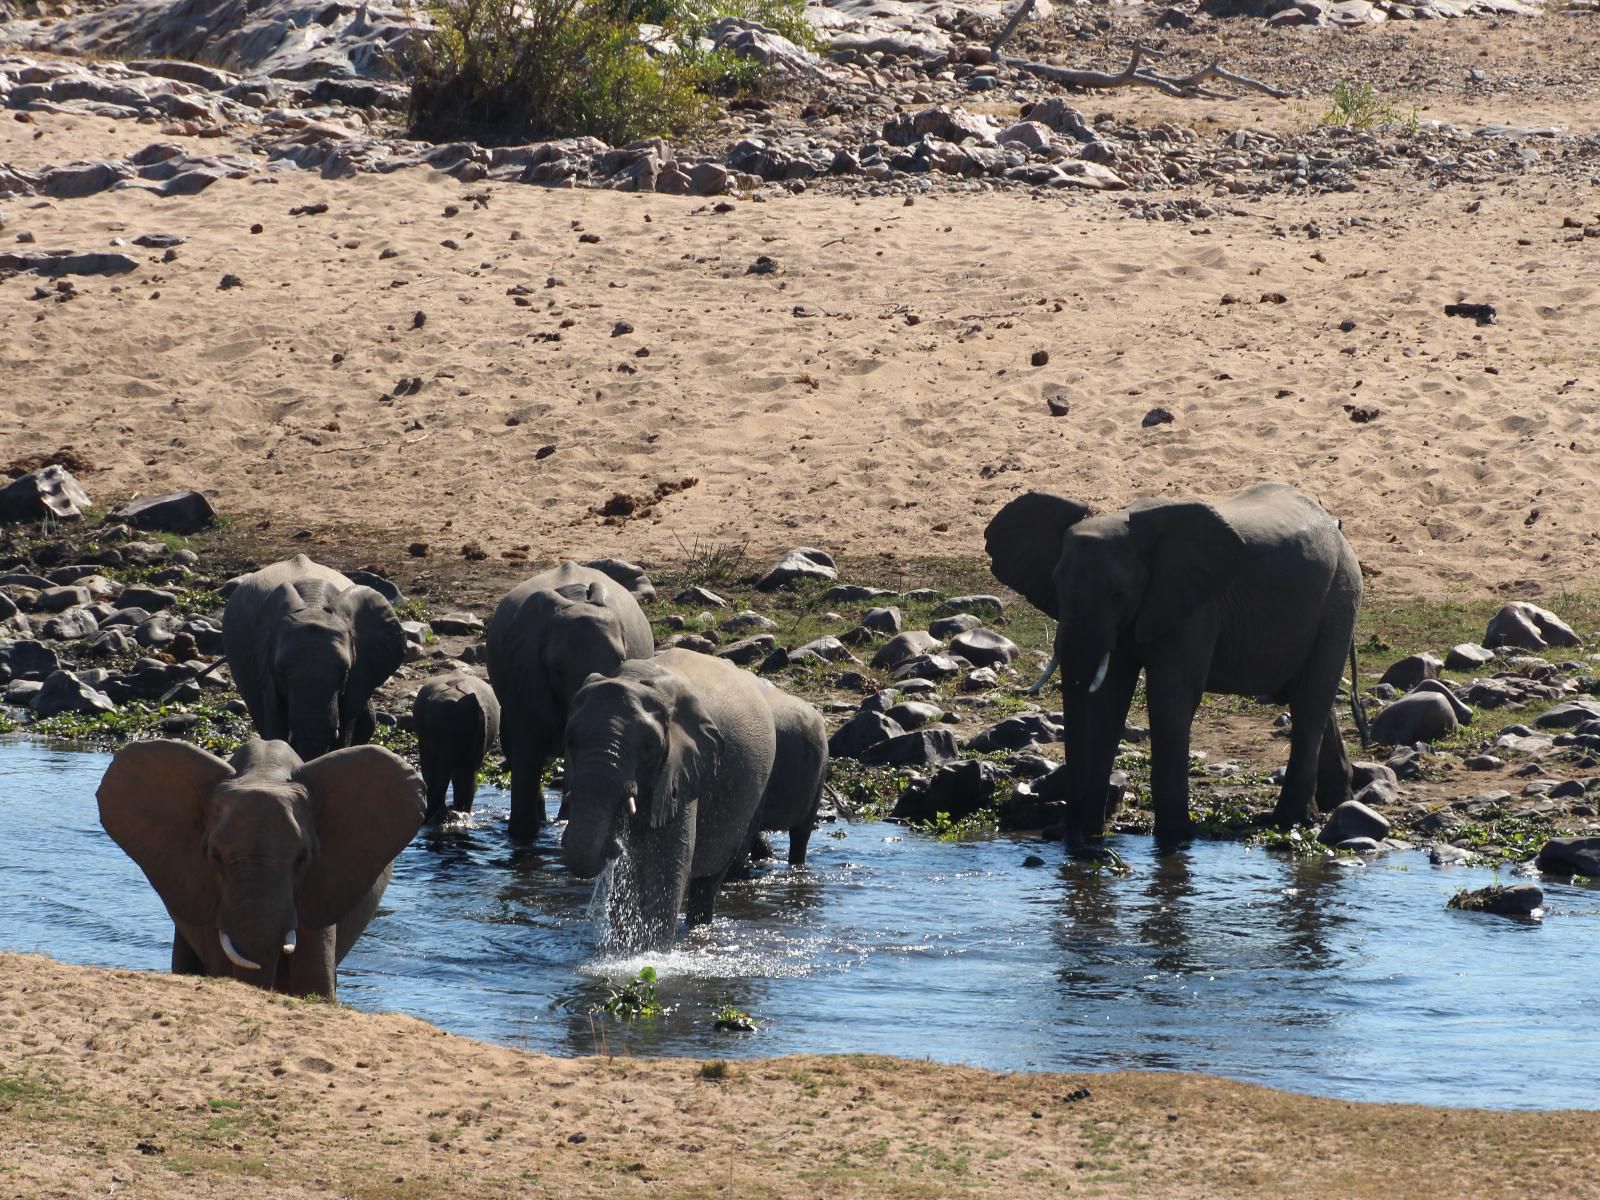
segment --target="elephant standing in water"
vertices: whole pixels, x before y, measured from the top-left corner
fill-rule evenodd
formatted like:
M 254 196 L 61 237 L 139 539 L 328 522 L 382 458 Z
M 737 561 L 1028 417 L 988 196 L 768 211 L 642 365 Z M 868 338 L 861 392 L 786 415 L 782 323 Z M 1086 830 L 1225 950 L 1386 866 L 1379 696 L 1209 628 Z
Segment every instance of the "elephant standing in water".
M 373 745 L 338 750 L 305 764 L 285 742 L 252 740 L 227 761 L 179 741 L 157 740 L 129 744 L 117 752 L 97 791 L 101 822 L 114 841 L 136 861 L 160 896 L 174 922 L 172 972 L 232 977 L 258 986 L 299 995 L 336 996 L 336 967 L 372 918 L 389 880 L 392 862 L 419 828 L 423 814 L 422 786 L 416 772 L 393 753 Z
M 1280 825 L 1315 822 L 1317 803 L 1325 810 L 1350 797 L 1351 769 L 1333 711 L 1362 593 L 1360 565 L 1336 522 L 1317 503 L 1289 485 L 1262 482 L 1221 501 L 1140 500 L 1119 512 L 1090 517 L 1086 505 L 1044 493 L 1029 493 L 1005 505 L 986 528 L 986 544 L 995 576 L 1058 622 L 1055 650 L 1062 676 L 1069 795 L 1068 840 L 1103 835 L 1108 781 L 1140 670 L 1146 674 L 1152 757 L 1151 789 L 1157 840 L 1171 844 L 1189 833 L 1187 773 L 1191 721 L 1205 691 L 1268 697 L 1291 708 L 1291 754 L 1274 815 Z
M 516 839 L 536 836 L 546 817 L 540 777 L 548 760 L 560 752 L 572 698 L 590 675 L 613 675 L 625 660 L 648 658 L 655 649 L 650 625 L 632 594 L 599 570 L 564 561 L 560 566 L 531 577 L 508 593 L 498 604 L 487 629 L 487 663 L 490 681 L 501 705 L 500 737 L 512 775 L 510 833 Z
M 813 704 L 772 685 L 762 687 L 762 695 L 772 712 L 776 738 L 775 762 L 751 836 L 752 843 L 759 831 L 787 831 L 789 840 L 787 861 L 792 866 L 804 866 L 807 849 L 821 803 L 828 762 L 827 731 L 822 715 Z
M 307 762 L 333 749 L 369 742 L 376 725 L 370 697 L 405 659 L 405 636 L 391 607 L 381 594 L 301 554 L 241 577 L 225 608 L 222 633 L 226 657 L 236 686 L 262 739 L 286 741 Z
M 562 843 L 564 863 L 576 876 L 597 876 L 611 860 L 626 852 L 630 873 L 619 889 L 613 927 L 632 949 L 660 949 L 672 943 L 678 913 L 685 908 L 690 928 L 711 921 L 717 890 L 748 843 L 773 767 L 777 744 L 772 715 L 758 678 L 724 661 L 691 651 L 671 648 L 649 660 L 625 662 L 614 677 L 592 676 L 576 694 L 564 736 L 570 816 Z
M 488 683 L 463 671 L 426 681 L 413 703 L 413 722 L 418 742 L 418 757 L 427 797 L 426 822 L 433 825 L 444 817 L 446 791 L 452 791 L 451 810 L 470 814 L 474 804 L 478 771 L 499 735 L 500 705 Z

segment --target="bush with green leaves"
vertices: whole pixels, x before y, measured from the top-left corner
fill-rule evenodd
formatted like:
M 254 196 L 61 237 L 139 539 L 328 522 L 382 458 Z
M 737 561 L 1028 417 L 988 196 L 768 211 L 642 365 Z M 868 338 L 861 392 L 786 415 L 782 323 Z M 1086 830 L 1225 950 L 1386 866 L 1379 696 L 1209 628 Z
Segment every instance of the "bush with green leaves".
M 430 11 L 435 29 L 415 63 L 410 114 L 413 134 L 424 138 L 511 142 L 586 134 L 616 145 L 654 136 L 682 136 L 702 127 L 716 112 L 711 94 L 749 90 L 759 84 L 763 67 L 710 46 L 710 31 L 717 20 L 729 15 L 755 21 L 807 47 L 815 43 L 798 0 L 499 0 L 434 0 Z M 639 27 L 654 27 L 647 45 Z

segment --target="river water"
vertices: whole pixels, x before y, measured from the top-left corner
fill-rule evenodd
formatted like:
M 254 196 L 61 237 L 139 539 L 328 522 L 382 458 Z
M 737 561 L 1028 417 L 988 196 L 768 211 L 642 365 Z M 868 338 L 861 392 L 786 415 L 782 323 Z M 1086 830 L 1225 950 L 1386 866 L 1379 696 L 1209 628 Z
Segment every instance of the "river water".
M 398 860 L 382 911 L 340 969 L 340 1000 L 367 1010 L 405 1012 L 460 1034 L 544 1052 L 722 1057 L 863 1051 L 1013 1070 L 1164 1069 L 1207 1072 L 1303 1092 L 1355 1099 L 1511 1108 L 1600 1107 L 1592 1063 L 1600 1047 L 1600 989 L 1594 985 L 1600 889 L 1547 882 L 1545 919 L 1526 923 L 1445 910 L 1450 894 L 1496 880 L 1490 870 L 1432 867 L 1421 853 L 1392 854 L 1368 864 L 1297 860 L 1223 841 L 1157 859 L 1145 837 L 1116 840 L 1132 874 L 1102 874 L 1066 860 L 1059 847 L 1006 838 L 949 844 L 881 822 L 826 826 L 812 837 L 807 870 L 779 867 L 723 890 L 716 922 L 665 953 L 620 962 L 600 959 L 589 884 L 566 876 L 553 829 L 532 849 L 513 851 L 504 835 L 507 797 L 484 787 L 470 827 L 420 835 Z M 93 796 L 108 755 L 0 741 L 0 950 L 36 952 L 74 963 L 165 971 L 172 926 L 141 872 L 100 830 Z M 631 1023 L 592 1014 L 616 982 L 647 964 L 657 968 L 664 1017 Z M 761 1025 L 755 1034 L 716 1032 L 709 1013 L 720 999 L 752 1012 Z M 1035 851 L 1045 867 L 1021 865 Z

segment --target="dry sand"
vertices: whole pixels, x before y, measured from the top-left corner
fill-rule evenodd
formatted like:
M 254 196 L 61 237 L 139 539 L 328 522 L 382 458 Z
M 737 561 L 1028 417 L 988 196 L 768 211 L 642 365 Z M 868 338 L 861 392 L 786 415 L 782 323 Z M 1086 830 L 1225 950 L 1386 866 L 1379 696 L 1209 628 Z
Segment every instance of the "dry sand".
M 72 302 L 29 301 L 35 280 L 0 282 L 0 364 L 9 386 L 0 422 L 0 462 L 69 445 L 100 466 L 85 482 L 102 501 L 196 485 L 224 512 L 286 528 L 378 530 L 452 554 L 473 540 L 494 554 L 526 545 L 534 558 L 603 553 L 675 562 L 680 543 L 744 541 L 763 551 L 801 543 L 849 553 L 979 555 L 984 521 L 1018 490 L 1045 487 L 1111 508 L 1146 493 L 1220 494 L 1266 476 L 1300 484 L 1340 517 L 1379 589 L 1420 597 L 1508 586 L 1530 593 L 1583 587 L 1600 533 L 1600 491 L 1591 486 L 1600 416 L 1593 331 L 1600 316 L 1599 242 L 1565 242 L 1564 217 L 1593 220 L 1593 186 L 1539 175 L 1483 188 L 1403 186 L 1333 197 L 1242 202 L 1198 227 L 1124 219 L 1113 197 L 934 196 L 916 201 L 805 197 L 715 210 L 703 200 L 463 184 L 419 170 L 333 182 L 290 169 L 270 181 L 224 181 L 190 199 L 126 191 L 12 209 L 7 230 L 31 230 L 41 248 L 94 249 L 153 230 L 187 236 L 175 262 L 132 248 L 145 262 L 134 275 L 82 281 Z M 0 121 L 0 160 L 62 162 L 142 140 L 131 124 L 42 115 L 35 126 Z M 615 492 L 638 496 L 689 478 L 696 483 L 618 529 L 591 512 Z M 1482 328 L 1442 312 L 1460 299 L 1494 303 L 1500 323 Z M 1172 425 L 1142 428 L 1140 418 L 1158 404 L 1176 415 Z M 1378 407 L 1378 419 L 1354 424 L 1345 406 Z M 775 274 L 746 273 L 761 254 L 778 260 Z M 1067 398 L 1071 413 L 1052 419 L 1045 396 Z M 394 399 L 397 384 L 416 377 L 422 390 Z M 290 208 L 316 203 L 328 212 L 292 218 Z

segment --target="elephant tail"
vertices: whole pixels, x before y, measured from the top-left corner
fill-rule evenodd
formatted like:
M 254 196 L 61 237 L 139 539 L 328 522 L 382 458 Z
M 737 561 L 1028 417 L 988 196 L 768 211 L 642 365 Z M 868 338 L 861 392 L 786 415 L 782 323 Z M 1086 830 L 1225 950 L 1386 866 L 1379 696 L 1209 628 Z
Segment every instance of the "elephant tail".
M 1350 647 L 1350 661 L 1351 701 L 1352 714 L 1363 750 L 1371 746 L 1371 736 L 1365 713 L 1359 695 L 1358 670 L 1356 648 L 1353 636 Z

